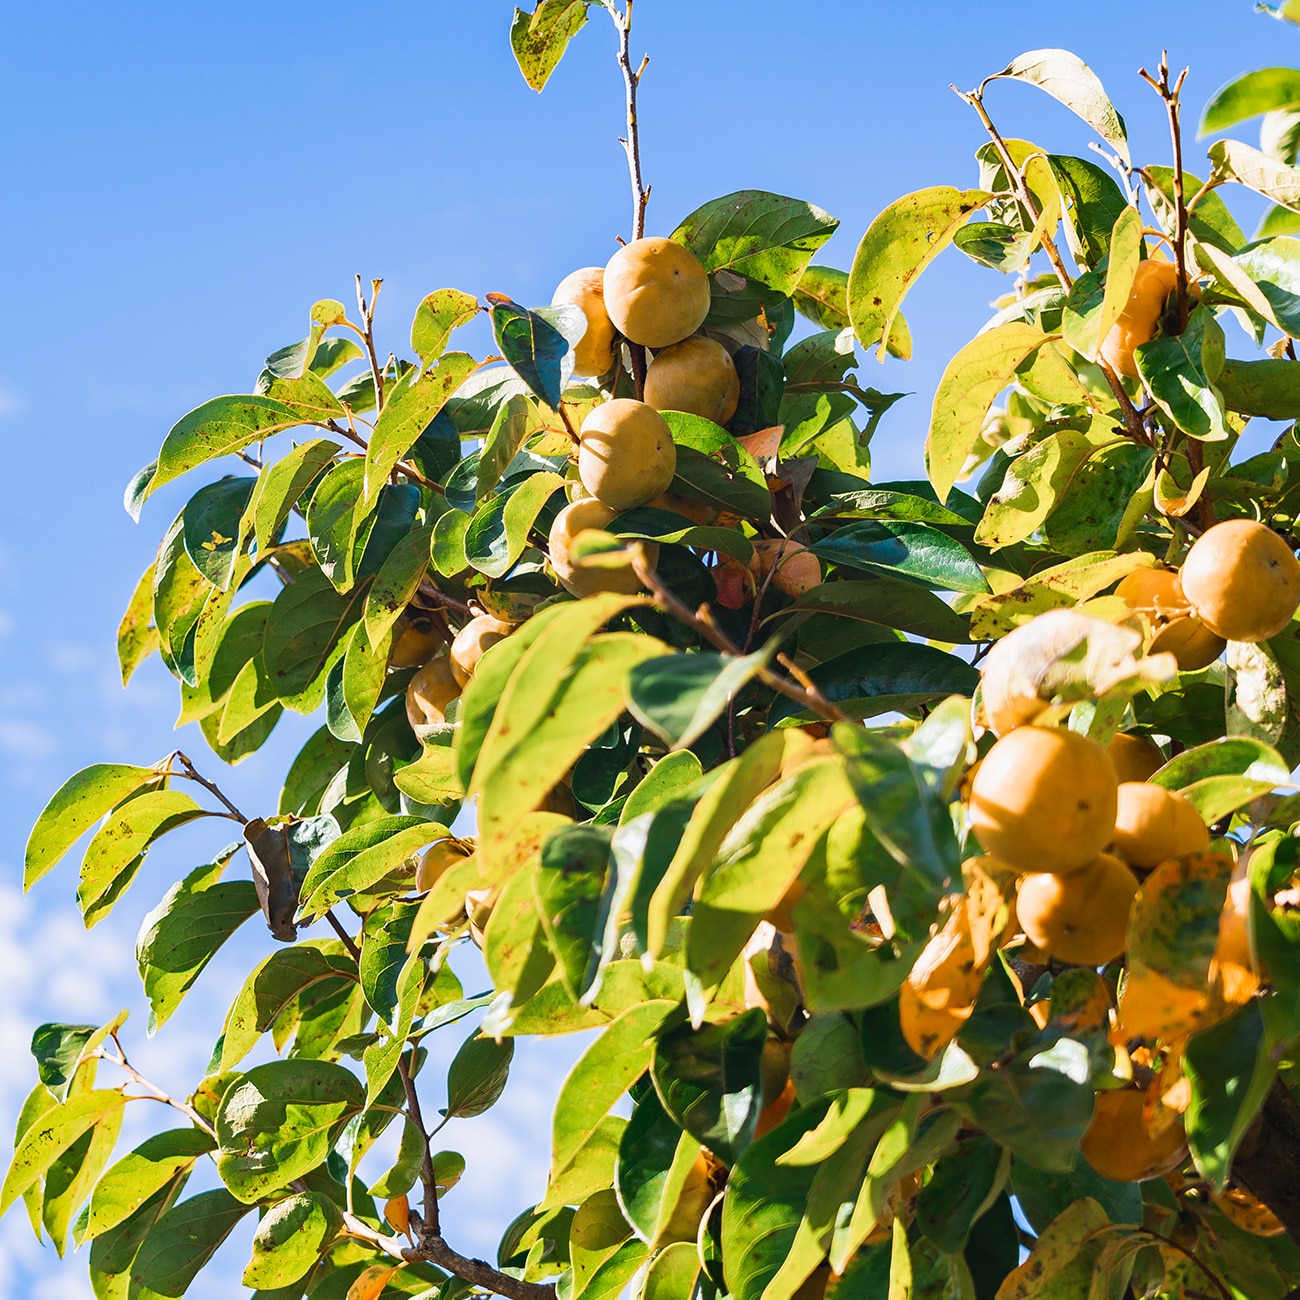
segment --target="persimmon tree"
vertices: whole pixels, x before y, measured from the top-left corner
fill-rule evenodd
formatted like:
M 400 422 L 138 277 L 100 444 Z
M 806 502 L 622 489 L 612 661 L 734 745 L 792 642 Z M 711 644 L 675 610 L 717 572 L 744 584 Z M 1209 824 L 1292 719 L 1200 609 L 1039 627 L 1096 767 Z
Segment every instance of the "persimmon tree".
M 120 626 L 122 677 L 157 652 L 213 754 L 86 768 L 54 794 L 27 844 L 26 885 L 38 882 L 90 831 L 76 895 L 88 927 L 118 906 L 157 839 L 198 819 L 237 823 L 143 918 L 136 956 L 157 1033 L 225 939 L 260 915 L 269 933 L 189 1096 L 169 1096 L 130 1065 L 128 1026 L 42 1025 L 0 1209 L 23 1200 L 38 1235 L 85 1246 L 100 1300 L 181 1295 L 231 1232 L 251 1239 L 243 1285 L 270 1300 L 465 1296 L 773 1300 L 874 1297 L 1286 1296 L 1300 1286 L 1300 847 L 1300 642 L 1296 639 L 1300 285 L 1300 71 L 1267 68 L 1225 86 L 1202 119 L 1214 133 L 1263 112 L 1262 148 L 1222 139 L 1189 171 L 1180 89 L 1163 62 L 1143 93 L 1170 125 L 1171 157 L 1135 166 L 1121 118 L 1088 66 L 1061 49 L 1027 52 L 972 90 L 973 187 L 937 186 L 898 198 L 868 227 L 848 272 L 814 260 L 839 223 L 813 204 L 755 190 L 723 196 L 647 237 L 629 0 L 544 0 L 509 33 L 523 76 L 539 91 L 593 8 L 613 20 L 625 90 L 633 220 L 608 265 L 573 272 L 546 308 L 447 287 L 428 294 L 401 341 L 381 332 L 378 282 L 309 308 L 307 338 L 270 354 L 250 394 L 217 397 L 180 419 L 126 493 L 134 517 L 161 486 L 197 470 L 204 480 L 167 530 Z M 495 1261 L 467 1258 L 441 1235 L 440 1206 L 475 1153 L 441 1149 L 436 1117 L 477 1117 L 501 1096 L 518 1036 L 593 1033 L 556 1097 L 549 1181 L 503 1232 Z M 911 354 L 903 297 L 946 246 L 1010 278 L 992 319 L 949 363 L 934 399 L 922 480 L 872 482 L 869 451 L 897 400 L 858 377 L 870 353 Z M 1054 95 L 1101 137 L 1096 157 L 1073 157 L 1000 131 L 990 107 L 1007 78 Z M 323 720 L 287 771 L 277 803 L 239 810 L 214 774 L 262 746 L 286 709 Z M 114 1150 L 126 1105 L 151 1101 L 171 1123 L 126 1155 Z M 446 957 L 468 943 L 480 948 L 490 989 L 466 997 Z M 1249 240 L 1224 201 L 1236 185 L 1276 204 Z M 453 334 L 486 311 L 498 356 L 451 350 Z M 1256 455 L 1238 450 L 1255 419 L 1284 421 Z M 215 1166 L 216 1187 L 186 1195 L 199 1162 Z

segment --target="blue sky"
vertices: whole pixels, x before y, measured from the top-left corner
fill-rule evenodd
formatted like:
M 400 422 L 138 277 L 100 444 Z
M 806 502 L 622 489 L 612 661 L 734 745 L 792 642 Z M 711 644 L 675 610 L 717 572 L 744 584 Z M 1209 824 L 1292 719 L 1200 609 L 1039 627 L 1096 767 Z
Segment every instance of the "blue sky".
M 87 936 L 74 907 L 75 865 L 69 860 L 25 901 L 16 892 L 23 840 L 42 803 L 70 772 L 100 759 L 152 762 L 179 744 L 208 771 L 219 768 L 194 728 L 174 734 L 175 685 L 154 659 L 125 693 L 117 683 L 112 643 L 119 614 L 169 519 L 195 485 L 160 491 L 136 527 L 120 508 L 121 489 L 178 416 L 214 394 L 249 390 L 265 354 L 302 336 L 313 299 L 350 296 L 353 273 L 384 277 L 380 335 L 399 351 L 420 297 L 444 285 L 541 304 L 571 268 L 604 262 L 629 224 L 621 93 L 608 20 L 596 12 L 541 98 L 524 85 L 509 55 L 505 0 L 339 3 L 10 3 L 4 7 L 6 71 L 0 82 L 0 250 L 8 293 L 0 318 L 0 427 L 11 483 L 0 518 L 0 903 L 0 1151 L 33 1075 L 25 1044 L 36 1022 L 103 1019 L 129 1005 L 128 1040 L 161 1083 L 181 1089 L 197 1077 L 240 973 L 271 941 L 250 925 L 190 993 L 190 1012 L 148 1044 L 131 951 L 140 919 L 171 882 L 215 847 L 208 831 L 169 838 L 116 912 Z M 1168 161 L 1163 113 L 1134 72 L 1167 45 L 1176 68 L 1189 63 L 1189 119 L 1218 84 L 1251 67 L 1294 60 L 1300 32 L 1253 13 L 1247 0 L 1097 0 L 1085 6 L 1041 3 L 890 5 L 861 0 L 638 0 L 633 46 L 652 54 L 640 101 L 651 232 L 665 234 L 699 203 L 738 188 L 763 188 L 818 202 L 843 224 L 818 260 L 848 268 L 860 233 L 887 202 L 925 184 L 974 184 L 972 155 L 984 136 L 947 84 L 969 87 L 1025 49 L 1067 45 L 1093 65 L 1128 122 L 1136 161 Z M 490 1251 L 503 1224 L 542 1190 L 551 1088 L 578 1044 L 524 1051 L 501 1107 L 463 1135 L 471 1173 L 448 1200 L 449 1235 L 465 1250 Z M 945 359 L 978 329 L 1003 282 L 951 252 L 908 299 L 916 360 L 863 367 L 867 383 L 915 394 L 888 413 L 874 444 L 878 478 L 918 476 L 930 397 Z M 19 1300 L 88 1296 L 81 1259 L 60 1264 L 13 1214 L 0 1228 L 0 1292 Z M 987 98 L 1001 129 L 1062 152 L 1085 152 L 1088 130 L 1035 89 L 1002 83 Z M 284 725 L 263 752 L 220 779 L 245 810 L 272 811 L 281 774 L 309 727 Z M 247 1247 L 244 1233 L 214 1263 L 195 1296 L 233 1295 Z M 132 1114 L 127 1131 L 143 1136 L 162 1116 Z M 1187 165 L 1196 171 L 1204 147 L 1191 143 Z M 1258 207 L 1230 197 L 1250 221 Z

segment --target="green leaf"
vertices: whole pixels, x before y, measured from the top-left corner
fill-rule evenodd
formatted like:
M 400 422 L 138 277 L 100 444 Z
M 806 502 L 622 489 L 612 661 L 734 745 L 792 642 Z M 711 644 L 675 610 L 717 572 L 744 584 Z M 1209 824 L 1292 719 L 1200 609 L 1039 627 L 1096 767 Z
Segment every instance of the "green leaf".
M 1244 271 L 1265 300 L 1263 306 L 1271 310 L 1260 312 L 1287 333 L 1300 334 L 1300 241 L 1289 237 L 1278 237 L 1255 244 L 1232 260 L 1232 264 Z
M 1196 307 L 1183 334 L 1160 337 L 1135 348 L 1135 357 L 1141 377 L 1157 403 L 1185 433 L 1202 440 L 1221 440 L 1228 437 L 1222 400 L 1214 386 L 1224 362 L 1224 335 L 1208 307 Z
M 1204 192 L 1196 207 L 1187 217 L 1189 232 L 1199 244 L 1212 246 L 1230 255 L 1235 253 L 1247 243 L 1246 237 L 1224 202 L 1215 191 Z M 1177 208 L 1173 167 L 1148 166 L 1143 169 L 1147 194 L 1154 209 L 1169 229 L 1175 229 Z M 1186 170 L 1183 175 L 1184 195 L 1193 195 L 1201 189 L 1202 180 Z
M 389 1023 L 398 1007 L 400 974 L 406 962 L 408 942 L 414 918 L 419 909 L 419 903 L 391 899 L 377 908 L 366 918 L 359 971 L 361 985 L 368 1003 L 383 1022 Z
M 526 82 L 536 91 L 541 91 L 563 55 L 568 43 L 587 20 L 586 8 L 590 0 L 540 0 L 532 14 L 516 7 L 510 30 L 511 47 Z
M 259 476 L 245 514 L 244 530 L 250 527 L 259 552 L 265 550 L 305 490 L 325 472 L 340 448 L 339 444 L 322 438 L 299 444 L 277 461 L 264 467 Z
M 162 779 L 156 769 L 122 764 L 100 763 L 83 769 L 67 780 L 52 797 L 39 816 L 27 841 L 24 863 L 24 889 L 28 888 L 53 868 L 91 825 L 137 791 Z
M 1103 140 L 1109 143 L 1126 166 L 1131 162 L 1124 122 L 1114 108 L 1096 74 L 1076 55 L 1064 49 L 1042 49 L 1027 52 L 1012 60 L 1006 69 L 987 79 L 1012 78 L 1037 86 L 1073 112 L 1092 127 Z
M 797 877 L 821 834 L 852 801 L 852 794 L 839 761 L 812 762 L 763 793 L 743 813 L 728 832 L 698 890 L 687 945 L 687 964 L 707 989 L 719 984 L 760 920 L 772 909 Z
M 626 633 L 606 633 L 580 648 L 563 635 L 575 622 L 556 619 L 525 653 L 502 695 L 475 770 L 472 790 L 480 790 L 479 823 L 482 839 L 489 847 L 510 831 L 520 818 L 539 804 L 561 774 L 576 761 L 585 747 L 603 733 L 626 707 L 628 674 L 641 661 L 668 652 L 665 644 L 652 637 Z M 579 622 L 602 612 L 592 596 L 576 603 L 579 608 L 593 606 L 578 617 Z M 550 648 L 557 652 L 544 660 L 538 657 Z
M 1192 785 L 1216 776 L 1241 776 L 1273 786 L 1289 784 L 1289 769 L 1287 763 L 1273 747 L 1255 738 L 1236 736 L 1221 738 L 1183 751 L 1160 768 L 1150 779 L 1152 783 L 1171 790 L 1184 791 Z
M 967 458 L 979 441 L 985 417 L 994 399 L 1010 382 L 1022 363 L 1052 337 L 1024 321 L 1012 321 L 981 333 L 959 351 L 946 368 L 936 392 L 926 444 L 926 462 L 930 479 L 942 503 L 962 471 Z
M 501 294 L 489 294 L 490 312 L 496 342 L 509 366 L 535 396 L 552 408 L 558 410 L 562 393 L 572 374 L 573 359 L 572 348 L 586 330 L 586 319 L 580 308 L 571 305 L 535 310 L 525 309 Z
M 741 190 L 709 202 L 685 217 L 671 237 L 688 248 L 708 272 L 724 271 L 755 281 L 782 296 L 792 295 L 811 258 L 839 226 L 838 220 L 812 204 L 764 191 Z
M 830 1102 L 827 1098 L 796 1110 L 776 1129 L 748 1147 L 729 1177 L 722 1212 L 722 1254 L 729 1292 L 737 1300 L 758 1300 L 790 1251 L 817 1172 L 817 1166 L 778 1166 L 775 1160 L 822 1120 Z
M 289 1285 L 303 1279 L 336 1234 L 342 1223 L 342 1214 L 334 1202 L 317 1192 L 303 1192 L 276 1203 L 264 1215 L 253 1238 L 251 1259 L 241 1278 L 244 1287 L 268 1290 Z
M 989 586 L 978 563 L 961 543 L 928 524 L 904 520 L 862 520 L 839 527 L 809 548 L 813 554 L 839 565 L 912 581 L 924 586 L 975 594 L 988 593 Z
M 858 245 L 848 283 L 847 304 L 852 327 L 860 343 L 867 348 L 880 344 L 887 339 L 906 293 L 923 270 L 948 244 L 974 211 L 986 203 L 990 195 L 980 190 L 961 191 L 943 185 L 912 193 L 894 202 L 874 220 Z
M 651 1075 L 663 1107 L 678 1125 L 729 1164 L 734 1164 L 751 1141 L 762 1103 L 761 1060 L 767 1033 L 766 1015 L 756 1007 L 721 1024 L 707 1024 L 696 1030 L 686 1023 L 659 1035 L 654 1046 Z
M 216 1124 L 219 1142 L 218 1171 L 227 1188 L 247 1205 L 303 1176 L 324 1162 L 344 1124 L 364 1106 L 364 1092 L 357 1078 L 342 1067 L 325 1061 L 295 1060 L 273 1062 L 253 1068 L 231 1084 L 223 1096 Z
M 152 564 L 144 573 L 137 584 L 119 625 L 117 635 L 117 651 L 123 687 L 127 685 L 136 668 L 160 646 L 159 635 L 152 623 L 153 605 L 154 566 Z
M 454 392 L 476 368 L 477 363 L 466 353 L 454 352 L 442 355 L 437 364 L 422 373 L 415 367 L 386 394 L 385 405 L 372 431 L 366 452 L 363 500 L 369 503 L 376 498 L 380 488 Z
M 1203 135 L 1224 130 L 1243 120 L 1265 113 L 1300 106 L 1300 70 L 1287 67 L 1270 67 L 1249 72 L 1231 80 L 1213 94 L 1203 109 L 1198 134 Z
M 564 479 L 558 474 L 542 471 L 533 474 L 512 491 L 492 497 L 475 512 L 466 529 L 464 537 L 465 558 L 472 567 L 492 578 L 502 578 L 515 564 L 523 552 L 530 531 L 548 500 L 564 487 Z
M 223 590 L 229 583 L 241 543 L 240 524 L 257 480 L 251 477 L 227 476 L 202 488 L 193 496 L 182 511 L 184 546 L 193 563 L 208 582 Z
M 1245 415 L 1273 420 L 1294 420 L 1300 417 L 1300 366 L 1288 360 L 1271 360 L 1249 361 L 1228 359 L 1216 382 L 1227 408 Z
M 478 459 L 477 474 L 476 499 L 481 501 L 498 486 L 507 468 L 513 460 L 529 433 L 530 419 L 533 409 L 529 399 L 521 393 L 507 398 L 499 408 Z
M 1086 1197 L 1100 1204 L 1112 1223 L 1140 1225 L 1144 1213 L 1139 1185 L 1115 1182 L 1098 1175 L 1085 1160 L 1077 1161 L 1074 1168 L 1067 1172 L 1047 1172 L 1020 1158 L 1016 1158 L 1011 1165 L 1011 1187 L 1026 1218 L 1034 1231 L 1040 1235 L 1053 1220 L 1073 1203 Z
M 195 1128 L 183 1128 L 164 1131 L 147 1139 L 127 1155 L 115 1162 L 99 1180 L 91 1197 L 88 1218 L 82 1239 L 95 1238 L 123 1223 L 182 1171 L 189 1171 L 199 1156 L 214 1149 L 215 1143 L 207 1133 Z
M 584 998 L 593 987 L 601 964 L 601 902 L 609 875 L 609 830 L 593 826 L 569 826 L 555 831 L 543 842 L 539 865 L 533 877 L 535 898 L 550 947 L 555 953 L 564 983 L 575 1000 Z
M 668 1222 L 688 1170 L 695 1162 L 700 1150 L 699 1143 L 682 1131 L 664 1109 L 653 1088 L 642 1093 L 634 1106 L 631 1118 L 621 1136 L 615 1173 L 615 1187 L 623 1214 L 634 1229 L 647 1243 L 657 1240 Z
M 356 564 L 373 521 L 373 509 L 367 509 L 362 498 L 362 483 L 366 470 L 365 463 L 357 458 L 336 463 L 325 475 L 314 491 L 307 512 L 307 528 L 313 550 L 322 571 L 338 592 L 348 592 L 356 578 Z
M 514 1039 L 505 1037 L 500 1043 L 475 1033 L 463 1042 L 452 1061 L 448 1073 L 448 1105 L 443 1113 L 448 1118 L 471 1118 L 483 1113 L 496 1103 L 505 1088 L 514 1051 Z
M 918 1194 L 916 1205 L 917 1219 L 926 1236 L 939 1251 L 956 1255 L 965 1249 L 973 1223 L 989 1206 L 1007 1177 L 1009 1164 L 1002 1149 L 988 1137 L 975 1137 L 960 1142 L 937 1162 L 930 1179 Z
M 445 288 L 426 295 L 417 309 L 412 323 L 410 340 L 412 349 L 420 358 L 426 368 L 443 354 L 450 336 L 455 329 L 473 319 L 480 307 L 474 296 L 455 289 Z
M 366 597 L 364 619 L 366 634 L 371 646 L 378 649 L 417 591 L 429 568 L 434 525 L 423 525 L 405 534 L 384 561 Z
M 331 780 L 347 762 L 356 747 L 340 741 L 330 733 L 326 727 L 321 727 L 309 738 L 293 761 L 286 775 L 276 812 L 280 815 L 291 814 L 302 817 L 312 816 L 319 811 L 320 799 Z
M 97 1026 L 48 1023 L 40 1026 L 33 1032 L 30 1047 L 37 1064 L 37 1072 L 42 1084 L 60 1101 L 66 1100 L 76 1071 L 91 1040 L 97 1038 L 101 1041 L 106 1035 L 98 1030 Z
M 637 720 L 661 737 L 672 749 L 684 749 L 694 743 L 713 723 L 744 685 L 769 663 L 777 647 L 771 643 L 751 655 L 726 657 L 710 653 L 670 655 L 646 660 L 635 667 L 629 677 L 629 709 Z
M 976 542 L 996 549 L 1024 541 L 1037 532 L 1094 454 L 1122 442 L 1109 431 L 1114 427 L 1112 419 L 1096 421 L 1095 431 L 1064 428 L 1048 435 L 1011 461 L 1001 485 L 989 499 L 984 517 L 975 533 Z
M 106 1089 L 83 1092 L 47 1110 L 27 1129 L 18 1142 L 0 1192 L 0 1214 L 4 1213 L 17 1199 L 36 1186 L 57 1159 L 111 1112 L 124 1106 L 127 1099 L 120 1091 Z
M 797 310 L 821 329 L 839 331 L 850 326 L 847 303 L 848 273 L 834 268 L 817 265 L 808 265 L 793 290 L 794 304 Z
M 1216 1191 L 1222 1189 L 1231 1175 L 1232 1162 L 1243 1137 L 1260 1110 L 1278 1070 L 1271 1057 L 1259 1003 L 1252 1002 L 1237 1009 L 1227 1020 L 1193 1035 L 1188 1042 L 1183 1066 L 1192 1092 L 1185 1117 L 1188 1142 L 1198 1169 Z
M 795 600 L 784 612 L 822 611 L 846 618 L 880 625 L 942 642 L 961 643 L 968 639 L 969 625 L 965 618 L 951 609 L 941 598 L 913 583 L 882 576 L 867 580 L 839 579 L 816 587 Z
M 169 890 L 158 905 L 143 919 L 136 947 L 137 966 L 150 1004 L 149 1034 L 153 1034 L 169 1017 L 219 948 L 259 907 L 256 889 L 248 879 L 223 882 L 219 880 L 237 845 L 232 847 L 210 864 L 197 868 Z
M 373 1106 L 383 1094 L 400 1062 L 420 1000 L 425 980 L 425 970 L 418 952 L 408 957 L 398 976 L 395 1007 L 391 1017 L 384 1026 L 387 1034 L 363 1050 L 363 1063 L 366 1075 L 366 1106 Z M 427 1028 L 437 1028 L 435 1023 Z
M 88 928 L 104 918 L 132 880 L 150 846 L 163 834 L 207 814 L 189 795 L 173 790 L 147 790 L 124 802 L 108 817 L 92 839 L 83 858 L 77 900 Z
M 131 1294 L 167 1296 L 182 1296 L 196 1275 L 212 1257 L 225 1239 L 251 1208 L 249 1204 L 242 1203 L 222 1187 L 196 1195 L 166 1211 L 149 1230 L 131 1267 Z
M 313 861 L 301 888 L 300 915 L 305 919 L 313 919 L 321 915 L 339 899 L 369 888 L 427 844 L 451 834 L 444 826 L 417 817 L 405 816 L 386 816 L 351 829 L 332 843 Z
M 258 440 L 300 423 L 299 417 L 287 406 L 269 398 L 252 395 L 239 395 L 214 398 L 189 413 L 173 426 L 164 440 L 155 469 L 143 494 L 146 498 L 162 486 L 207 461 L 240 451 Z
M 277 596 L 268 619 L 263 655 L 266 669 L 281 701 L 308 713 L 318 707 L 324 688 L 324 675 L 341 650 L 344 635 L 363 613 L 364 590 L 359 586 L 346 593 L 338 593 L 319 569 L 312 568 L 300 574 L 292 585 L 284 587 Z
M 914 713 L 917 709 L 955 695 L 972 696 L 979 676 L 967 661 L 932 646 L 901 642 L 867 645 L 839 654 L 809 670 L 809 675 L 821 693 L 852 717 L 868 718 L 894 712 Z M 768 726 L 801 713 L 798 703 L 779 696 L 768 712 Z
M 550 1182 L 555 1183 L 599 1129 L 602 1120 L 620 1098 L 649 1067 L 654 1048 L 652 1037 L 674 1005 L 665 1001 L 649 1001 L 626 1009 L 596 1038 L 571 1069 L 560 1088 L 554 1110 Z
M 1209 147 L 1208 154 L 1217 171 L 1229 180 L 1238 182 L 1289 210 L 1300 211 L 1300 169 L 1272 158 L 1258 150 L 1241 142 L 1230 140 L 1219 140 Z

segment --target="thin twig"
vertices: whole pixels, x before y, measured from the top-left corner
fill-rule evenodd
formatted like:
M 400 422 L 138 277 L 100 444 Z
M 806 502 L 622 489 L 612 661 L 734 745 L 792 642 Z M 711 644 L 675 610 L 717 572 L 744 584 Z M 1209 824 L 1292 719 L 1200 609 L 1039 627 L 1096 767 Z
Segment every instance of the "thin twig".
M 629 548 L 633 568 L 639 580 L 651 593 L 658 604 L 697 633 L 725 655 L 741 658 L 740 650 L 707 615 L 707 606 L 701 606 L 699 612 L 694 612 L 660 581 L 657 575 L 647 564 L 643 546 L 639 542 Z M 816 712 L 830 721 L 850 721 L 849 717 L 814 688 L 810 690 L 795 684 L 770 668 L 762 667 L 755 674 L 766 686 L 798 703 L 802 709 Z
M 426 477 L 408 460 L 398 460 L 394 466 L 394 472 L 399 472 L 419 483 L 423 486 L 440 494 L 445 494 L 445 490 L 439 483 Z M 317 427 L 324 428 L 340 436 L 348 439 L 364 450 L 368 450 L 368 443 L 351 428 L 344 427 L 335 420 L 331 419 L 324 422 L 316 422 Z
M 474 612 L 469 605 L 441 591 L 432 585 L 428 578 L 423 578 L 417 591 L 417 595 L 424 597 L 441 606 L 455 610 L 460 613 L 472 617 Z
M 122 1069 L 132 1083 L 147 1090 L 151 1099 L 170 1106 L 188 1117 L 191 1122 L 215 1139 L 217 1131 L 194 1107 L 185 1102 L 177 1100 L 139 1073 L 129 1062 L 117 1034 L 110 1035 L 119 1055 L 114 1056 L 101 1049 L 92 1054 L 95 1058 L 108 1061 Z
M 331 910 L 327 910 L 324 916 L 354 961 L 359 963 L 361 958 L 361 950 Z
M 1004 141 L 986 110 L 982 98 L 982 90 L 963 92 L 952 86 L 955 93 L 974 108 L 980 118 L 996 149 L 1019 200 L 1029 215 L 1032 223 L 1036 223 L 1042 214 L 1038 205 L 1019 170 L 1015 165 Z M 1072 286 L 1072 278 L 1069 274 L 1060 253 L 1048 232 L 1044 231 L 1041 238 L 1042 247 L 1066 291 Z
M 372 298 L 367 306 L 363 293 L 360 273 L 355 276 L 358 306 L 362 319 L 363 328 L 360 332 L 369 357 L 376 397 L 376 412 L 382 411 L 384 396 L 384 378 L 378 363 L 373 334 L 373 319 L 375 303 L 383 280 L 372 280 Z
M 639 240 L 644 234 L 646 209 L 651 189 L 643 184 L 639 144 L 639 127 L 637 113 L 637 94 L 639 83 L 648 63 L 648 56 L 644 56 L 638 69 L 633 70 L 630 52 L 630 33 L 632 18 L 633 0 L 625 0 L 625 9 L 621 14 L 613 0 L 604 0 L 604 6 L 613 21 L 619 37 L 618 61 L 623 74 L 626 104 L 627 137 L 620 139 L 627 157 L 632 194 L 633 210 L 632 237 Z
M 248 820 L 215 784 L 200 774 L 186 755 L 180 751 L 175 751 L 171 757 L 180 762 L 185 769 L 184 773 L 172 773 L 172 775 L 180 775 L 201 785 L 217 798 L 225 807 L 233 818 L 246 824 Z
M 1180 117 L 1180 93 L 1188 72 L 1185 67 L 1172 88 L 1169 81 L 1168 55 L 1165 51 L 1158 67 L 1159 79 L 1153 78 L 1143 67 L 1138 73 L 1161 96 L 1167 111 L 1172 145 L 1175 218 L 1174 248 L 1176 268 L 1176 285 L 1178 305 L 1178 334 L 1185 329 L 1189 312 L 1188 278 L 1186 263 L 1186 241 L 1188 221 L 1188 209 L 1185 199 L 1183 159 Z

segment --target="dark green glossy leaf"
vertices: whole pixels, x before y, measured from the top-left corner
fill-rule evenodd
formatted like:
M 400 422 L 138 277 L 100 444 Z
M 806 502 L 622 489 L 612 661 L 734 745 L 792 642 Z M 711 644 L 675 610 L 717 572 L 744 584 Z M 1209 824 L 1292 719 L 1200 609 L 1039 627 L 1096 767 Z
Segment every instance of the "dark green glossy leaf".
M 598 972 L 601 953 L 601 902 L 609 872 L 609 832 L 600 827 L 576 826 L 553 833 L 543 845 L 540 864 L 534 878 L 536 901 L 549 942 L 556 955 L 565 984 L 576 999 L 588 992 Z
M 131 1267 L 132 1292 L 172 1297 L 184 1295 L 192 1281 L 251 1207 L 239 1201 L 223 1187 L 198 1194 L 174 1206 L 161 1215 L 149 1230 Z
M 989 589 L 979 565 L 963 545 L 938 530 L 920 522 L 888 520 L 863 520 L 837 529 L 809 548 L 815 555 L 839 565 L 912 581 L 924 586 L 968 593 L 986 593 Z
M 225 477 L 200 489 L 189 501 L 182 512 L 184 542 L 187 553 L 198 570 L 210 584 L 224 589 L 230 580 L 240 543 L 241 521 L 257 480 L 251 477 Z
M 656 1041 L 650 1070 L 660 1100 L 675 1122 L 730 1165 L 735 1163 L 751 1141 L 762 1104 L 761 1061 L 767 1030 L 765 1014 L 757 1007 L 720 1024 L 706 1024 L 695 1030 L 687 1023 L 660 1035 Z
M 1011 1163 L 1011 1187 L 1030 1226 L 1037 1233 L 1044 1231 L 1051 1221 L 1077 1200 L 1089 1198 L 1101 1205 L 1113 1223 L 1137 1225 L 1142 1222 L 1143 1208 L 1140 1188 L 1136 1184 L 1114 1182 L 1097 1174 L 1085 1160 L 1078 1160 L 1072 1170 L 1050 1172 L 1039 1168 L 1030 1161 L 1017 1156 Z
M 586 329 L 586 320 L 580 309 L 569 305 L 529 311 L 500 294 L 489 294 L 490 311 L 495 339 L 507 363 L 534 395 L 554 409 L 558 409 L 564 388 L 572 374 L 572 345 L 580 340 Z
M 313 918 L 320 915 L 341 898 L 369 888 L 424 846 L 449 834 L 445 827 L 418 817 L 388 816 L 353 828 L 331 844 L 313 862 L 302 885 L 300 909 L 303 918 Z
M 960 1142 L 936 1163 L 930 1178 L 918 1195 L 916 1204 L 917 1220 L 926 1236 L 939 1251 L 958 1254 L 965 1249 L 972 1225 L 996 1194 L 1007 1172 L 1001 1148 L 987 1137 L 976 1137 Z
M 772 645 L 748 656 L 728 657 L 708 653 L 666 656 L 647 660 L 633 669 L 629 681 L 629 706 L 634 716 L 674 748 L 688 747 L 707 730 L 746 683 L 770 661 L 776 647 Z
M 338 593 L 319 569 L 309 569 L 278 594 L 269 617 L 263 655 L 266 668 L 281 701 L 310 713 L 319 703 L 324 687 L 324 676 L 337 654 L 341 654 L 344 633 L 362 616 L 365 589 L 359 586 L 346 593 Z
M 1213 386 L 1224 364 L 1224 338 L 1222 330 L 1208 308 L 1198 307 L 1192 312 L 1183 334 L 1158 338 L 1135 348 L 1135 358 L 1141 376 L 1158 404 L 1183 431 L 1201 440 L 1219 440 L 1227 437 L 1222 399 Z
M 242 1282 L 245 1287 L 268 1290 L 289 1285 L 304 1278 L 342 1224 L 342 1214 L 334 1202 L 318 1192 L 303 1192 L 276 1203 L 264 1215 L 253 1238 L 251 1259 L 244 1271 Z

